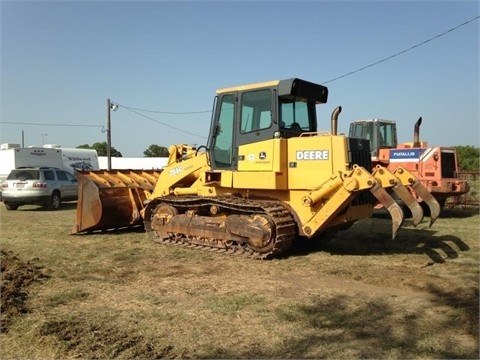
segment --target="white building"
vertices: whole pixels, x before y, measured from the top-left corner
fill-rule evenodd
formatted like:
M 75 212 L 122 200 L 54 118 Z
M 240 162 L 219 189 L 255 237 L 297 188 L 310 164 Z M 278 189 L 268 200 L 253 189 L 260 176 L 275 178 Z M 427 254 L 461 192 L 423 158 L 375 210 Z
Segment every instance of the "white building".
M 130 169 L 133 170 L 161 170 L 166 165 L 168 161 L 168 157 L 142 157 L 138 158 L 118 157 L 111 157 L 111 166 L 112 170 Z M 108 168 L 108 157 L 104 156 L 98 156 L 99 165 L 100 169 L 107 170 Z

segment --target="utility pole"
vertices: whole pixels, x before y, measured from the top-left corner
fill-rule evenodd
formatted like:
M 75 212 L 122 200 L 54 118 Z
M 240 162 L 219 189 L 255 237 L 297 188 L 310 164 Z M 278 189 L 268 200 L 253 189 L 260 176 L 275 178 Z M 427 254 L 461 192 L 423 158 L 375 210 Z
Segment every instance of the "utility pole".
M 111 102 L 110 99 L 107 99 L 107 152 L 108 166 L 108 170 L 111 170 L 112 166 L 111 165 L 111 151 L 112 147 L 111 142 L 111 110 L 115 111 L 118 109 L 118 105 Z
M 107 99 L 107 152 L 108 170 L 111 170 L 111 113 L 112 105 L 110 99 Z

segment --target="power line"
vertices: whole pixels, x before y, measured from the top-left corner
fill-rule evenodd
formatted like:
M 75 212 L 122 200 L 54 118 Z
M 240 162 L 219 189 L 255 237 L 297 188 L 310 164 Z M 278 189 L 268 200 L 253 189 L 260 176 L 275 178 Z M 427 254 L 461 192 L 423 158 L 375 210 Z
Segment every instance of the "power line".
M 181 129 L 171 125 L 165 123 L 145 115 L 140 113 L 139 112 L 128 107 L 122 106 L 124 108 L 129 111 L 130 111 L 138 115 L 148 119 L 152 121 L 163 125 L 181 132 L 198 137 L 204 139 L 206 139 L 206 137 Z M 120 106 L 119 104 L 115 103 L 116 104 Z M 153 112 L 155 111 L 150 111 Z
M 362 71 L 379 64 L 387 61 L 412 50 L 428 43 L 443 36 L 460 28 L 480 18 L 480 16 L 476 16 L 475 18 L 471 19 L 460 24 L 446 31 L 415 45 L 382 59 L 340 76 L 331 79 L 320 83 L 326 84 L 354 74 Z M 139 111 L 155 113 L 175 115 L 183 115 L 205 113 L 210 113 L 210 110 L 195 111 L 185 112 L 170 112 L 154 110 L 150 110 L 130 107 L 116 103 L 119 106 L 123 107 L 128 110 L 133 111 L 135 110 Z
M 427 43 L 443 36 L 447 34 L 480 18 L 480 16 L 478 16 L 446 31 L 431 38 L 408 48 L 392 55 L 360 68 L 338 77 L 329 80 L 321 83 L 326 84 L 342 78 L 346 77 L 364 70 L 389 60 L 400 55 L 419 47 Z
M 105 129 L 104 125 L 80 124 L 69 124 L 47 123 L 19 122 L 0 121 L 0 123 L 7 124 L 25 125 L 42 126 L 68 127 L 94 127 L 101 128 L 104 133 Z M 136 111 L 141 109 L 137 109 L 121 105 L 115 102 L 115 104 L 124 108 L 125 109 L 150 120 L 163 125 L 181 132 L 205 139 L 206 137 L 187 131 L 165 123 L 140 113 Z M 170 114 L 183 114 L 206 113 L 211 113 L 211 111 L 185 112 L 166 112 L 146 110 L 142 110 L 143 111 L 159 113 Z
M 1 121 L 0 122 L 0 123 L 9 124 L 29 125 L 40 126 L 50 126 L 69 127 L 98 127 L 102 128 L 105 127 L 101 125 L 81 124 L 69 124 L 41 123 L 18 122 Z
M 142 109 L 138 108 L 130 107 L 117 103 L 114 103 L 117 105 L 126 109 L 134 111 L 141 111 L 146 112 L 163 114 L 178 115 L 201 114 L 199 113 L 211 113 L 211 110 L 192 111 L 186 112 L 172 112 L 153 110 Z
M 403 54 L 441 37 L 462 27 L 480 18 L 480 16 L 476 16 L 476 17 L 460 24 L 446 31 L 424 41 L 387 57 L 355 70 L 340 76 L 331 79 L 327 81 L 321 82 L 323 85 L 346 77 L 362 71 Z M 175 127 L 142 114 L 138 111 L 162 114 L 175 115 L 185 115 L 205 113 L 211 113 L 211 110 L 192 111 L 184 112 L 171 112 L 155 110 L 151 110 L 131 107 L 114 102 L 116 105 L 155 122 L 179 131 L 188 134 L 205 139 L 206 137 L 198 135 L 182 129 Z M 98 127 L 104 129 L 104 125 L 78 124 L 33 123 L 21 122 L 0 121 L 0 123 L 7 124 L 29 125 L 40 126 L 83 127 Z

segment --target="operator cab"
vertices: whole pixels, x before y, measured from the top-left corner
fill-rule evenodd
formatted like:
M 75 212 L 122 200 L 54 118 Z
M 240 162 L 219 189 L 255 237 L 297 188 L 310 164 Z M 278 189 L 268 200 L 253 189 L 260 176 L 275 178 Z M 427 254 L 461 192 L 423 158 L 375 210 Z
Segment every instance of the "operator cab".
M 328 89 L 324 86 L 294 78 L 286 80 L 267 82 L 218 90 L 214 105 L 215 109 L 213 116 L 208 146 L 212 169 L 236 169 L 238 164 L 238 146 L 276 138 L 288 138 L 298 136 L 304 132 L 317 132 L 316 104 L 326 103 L 328 95 Z
M 355 121 L 350 124 L 349 137 L 354 138 L 366 139 L 370 141 L 371 157 L 377 157 L 379 149 L 389 149 L 397 147 L 397 138 L 396 125 L 395 121 L 378 119 L 373 119 L 369 120 L 363 120 Z

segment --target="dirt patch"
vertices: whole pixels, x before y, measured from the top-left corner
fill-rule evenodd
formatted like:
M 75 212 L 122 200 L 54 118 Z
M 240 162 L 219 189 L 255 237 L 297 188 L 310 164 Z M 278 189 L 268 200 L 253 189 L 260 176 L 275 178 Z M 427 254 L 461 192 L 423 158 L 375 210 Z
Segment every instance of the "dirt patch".
M 0 257 L 1 263 L 1 316 L 0 318 L 1 322 L 0 329 L 2 333 L 7 332 L 10 324 L 13 318 L 23 313 L 27 313 L 28 309 L 26 305 L 26 301 L 28 297 L 27 287 L 34 282 L 49 277 L 42 272 L 41 268 L 29 262 L 23 262 L 11 252 L 1 251 Z
M 415 230 L 408 219 L 395 240 L 391 240 L 391 220 L 382 218 L 366 219 L 339 233 L 317 241 L 298 241 L 285 257 L 268 261 L 257 261 L 180 247 L 155 244 L 143 233 L 127 232 L 69 236 L 74 209 L 57 212 L 54 218 L 47 212 L 37 212 L 33 223 L 29 212 L 8 212 L 0 207 L 3 246 L 24 261 L 35 255 L 55 278 L 40 284 L 34 280 L 21 291 L 30 292 L 27 301 L 31 313 L 14 317 L 8 333 L 0 335 L 0 358 L 136 359 L 177 358 L 273 358 L 332 358 L 336 359 L 371 358 L 478 359 L 478 311 L 479 215 L 460 212 L 452 217 L 440 217 L 431 229 L 427 218 Z
M 127 329 L 121 329 L 113 325 L 111 319 L 97 319 L 93 322 L 90 321 L 88 316 L 82 317 L 74 316 L 68 319 L 59 321 L 55 320 L 49 321 L 43 324 L 40 329 L 40 335 L 45 336 L 52 335 L 65 344 L 67 350 L 74 357 L 88 354 L 87 358 L 140 358 L 151 359 L 172 358 L 174 353 L 174 347 L 168 344 L 164 345 L 149 341 L 143 336 Z M 181 353 L 181 357 L 186 358 Z

